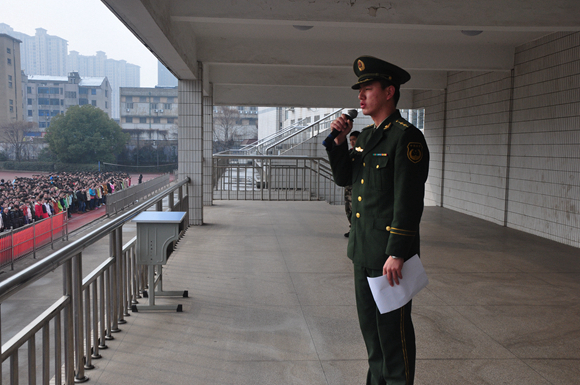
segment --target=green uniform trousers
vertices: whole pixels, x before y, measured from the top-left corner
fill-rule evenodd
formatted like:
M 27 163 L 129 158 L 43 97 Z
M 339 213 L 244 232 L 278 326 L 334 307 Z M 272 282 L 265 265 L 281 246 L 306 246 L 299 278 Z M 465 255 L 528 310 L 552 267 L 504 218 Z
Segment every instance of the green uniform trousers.
M 372 296 L 367 277 L 376 277 L 382 275 L 382 270 L 376 270 L 354 265 L 354 274 L 356 301 L 360 327 L 367 349 L 368 354 L 369 370 L 367 376 L 367 385 L 412 385 L 414 381 L 416 350 L 414 329 L 411 318 L 411 302 L 399 309 L 381 315 Z

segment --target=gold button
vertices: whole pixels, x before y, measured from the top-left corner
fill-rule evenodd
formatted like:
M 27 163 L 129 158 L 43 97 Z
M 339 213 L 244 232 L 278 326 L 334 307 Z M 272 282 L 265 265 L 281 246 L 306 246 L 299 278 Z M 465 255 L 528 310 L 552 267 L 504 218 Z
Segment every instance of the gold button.
M 378 170 L 379 166 L 379 165 L 377 165 L 376 167 Z
M 363 161 L 363 167 L 367 166 L 366 165 L 365 161 L 364 163 Z
M 391 229 L 390 225 L 389 227 L 388 225 L 386 228 L 387 231 L 390 231 Z
M 361 179 L 361 184 L 364 184 L 364 179 Z
M 362 198 L 360 195 L 358 198 L 359 203 L 361 200 L 362 202 Z
M 360 218 L 360 213 L 356 213 L 356 217 L 359 218 Z

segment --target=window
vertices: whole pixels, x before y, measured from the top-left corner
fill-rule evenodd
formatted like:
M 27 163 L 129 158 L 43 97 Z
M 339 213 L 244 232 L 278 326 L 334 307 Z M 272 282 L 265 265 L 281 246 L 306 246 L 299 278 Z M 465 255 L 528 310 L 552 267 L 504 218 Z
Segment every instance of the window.
M 8 83 L 8 87 L 10 88 L 14 87 L 12 85 L 12 81 L 9 81 Z
M 9 105 L 13 106 L 11 105 L 13 105 L 13 100 L 11 99 L 9 99 Z
M 91 89 L 91 95 L 96 95 L 96 89 Z
M 46 122 L 39 122 L 39 128 L 46 128 L 47 126 Z
M 56 106 L 60 105 L 60 103 L 59 99 L 50 99 L 50 105 L 54 105 L 52 106 L 56 105 Z
M 153 123 L 160 123 L 160 118 L 156 117 L 158 118 L 154 118 L 153 120 Z
M 91 100 L 91 102 L 92 106 L 96 106 L 97 104 L 96 100 Z
M 131 123 L 133 122 L 133 118 L 131 117 L 126 117 L 125 120 L 126 123 Z
M 12 113 L 14 112 L 14 108 L 11 104 L 11 106 L 9 106 L 9 112 Z
M 134 104 L 132 103 L 126 103 L 126 108 L 128 109 L 132 109 L 134 108 Z
M 31 117 L 33 116 L 33 111 L 32 110 L 28 110 L 28 116 Z
M 147 98 L 143 96 L 140 96 L 139 98 L 139 102 L 147 102 Z
M 27 87 L 27 93 L 30 93 L 28 94 L 32 93 L 32 88 L 31 87 Z
M 38 110 L 38 116 L 49 116 L 50 114 L 49 110 Z
M 47 87 L 38 87 L 37 92 L 39 94 L 49 94 L 50 92 L 49 88 Z
M 80 98 L 79 100 L 79 104 L 80 106 L 88 104 L 88 99 L 84 98 Z
M 84 88 L 79 88 L 79 94 L 86 95 L 84 94 L 88 94 L 88 89 Z
M 11 49 L 9 48 L 7 48 L 7 54 L 11 54 Z
M 160 97 L 154 97 L 153 100 L 155 103 L 159 103 L 160 101 Z
M 155 109 L 157 108 L 157 104 L 155 103 L 151 103 L 150 105 L 150 109 Z
M 146 119 L 147 120 L 145 117 L 141 117 L 140 119 L 139 117 L 139 123 L 147 123 Z
M 77 96 L 76 92 L 70 91 L 66 91 L 65 93 L 65 97 L 68 98 L 76 98 Z
M 28 105 L 32 105 L 32 99 L 28 98 L 30 99 L 27 99 L 27 103 Z
M 39 98 L 38 100 L 38 104 L 41 105 L 49 105 L 50 103 L 50 99 L 46 98 Z
M 8 58 L 7 60 L 7 64 L 10 65 L 12 64 L 12 62 L 11 58 Z
M 173 124 L 174 122 L 174 118 L 167 118 L 167 123 L 169 124 Z
M 108 108 L 108 103 L 109 102 L 105 101 L 105 108 Z
M 170 110 L 172 108 L 172 104 L 168 103 L 167 103 L 165 104 L 164 105 L 164 109 Z
M 55 116 L 59 115 L 60 111 L 58 110 L 52 110 L 51 112 L 51 116 Z
M 108 97 L 108 90 L 105 90 L 105 97 Z
M 11 81 L 12 81 L 12 75 L 8 75 L 8 80 Z
M 174 103 L 174 97 L 167 97 L 167 103 Z

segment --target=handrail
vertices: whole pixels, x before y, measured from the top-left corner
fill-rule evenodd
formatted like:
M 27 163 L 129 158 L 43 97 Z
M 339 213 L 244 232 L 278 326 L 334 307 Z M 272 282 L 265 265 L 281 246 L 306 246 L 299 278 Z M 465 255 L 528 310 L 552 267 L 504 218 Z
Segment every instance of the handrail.
M 344 109 L 340 109 L 327 115 L 321 119 L 303 128 L 275 143 L 266 148 L 264 152 L 266 153 L 273 148 L 294 137 L 304 132 L 312 129 L 316 126 L 320 125 L 320 123 L 328 121 L 333 120 L 340 115 L 340 112 Z M 316 134 L 321 133 L 320 128 Z M 315 135 L 313 133 L 308 140 Z
M 306 118 L 302 119 L 299 121 L 256 142 L 241 148 L 237 151 L 245 152 L 247 154 L 253 151 L 256 153 L 266 154 L 272 148 L 306 131 L 311 129 L 322 122 L 333 119 L 333 117 L 341 112 L 344 109 L 342 108 L 328 114 L 315 122 L 314 122 L 305 126 L 301 125 Z M 265 147 L 265 151 L 261 151 L 259 150 Z M 296 130 L 295 133 L 291 131 Z
M 160 201 L 169 193 L 173 192 L 190 181 L 186 178 L 125 213 L 107 223 L 90 233 L 73 242 L 13 276 L 1 282 L 0 283 L 0 303 L 51 271 L 62 265 L 90 245 L 117 229 L 130 220 L 142 211 Z

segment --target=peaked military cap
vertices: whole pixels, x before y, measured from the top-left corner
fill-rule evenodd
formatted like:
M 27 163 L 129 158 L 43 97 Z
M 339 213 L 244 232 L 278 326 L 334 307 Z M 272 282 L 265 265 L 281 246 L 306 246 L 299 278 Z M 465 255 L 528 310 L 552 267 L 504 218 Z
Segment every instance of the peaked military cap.
M 359 89 L 363 83 L 379 79 L 383 79 L 396 86 L 403 84 L 410 80 L 411 77 L 409 73 L 403 69 L 395 65 L 371 56 L 361 56 L 354 61 L 353 66 L 355 74 L 358 78 L 358 82 L 352 86 L 352 89 Z

